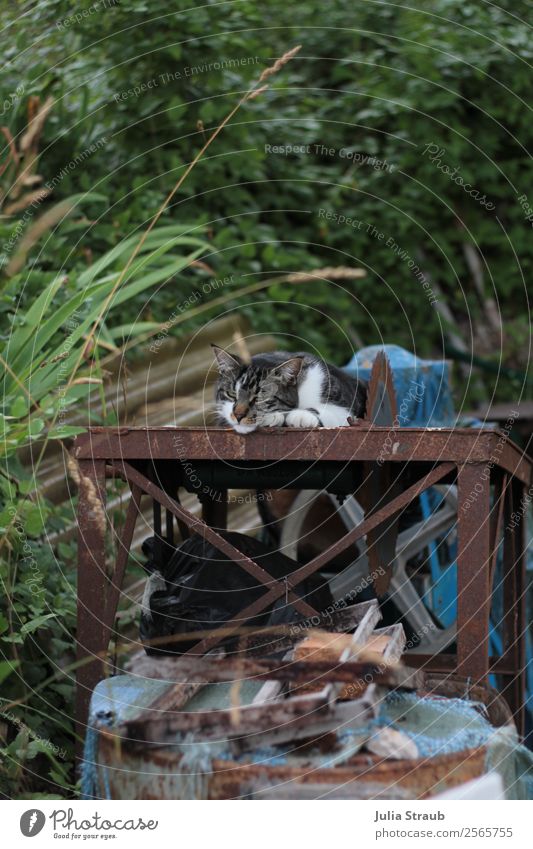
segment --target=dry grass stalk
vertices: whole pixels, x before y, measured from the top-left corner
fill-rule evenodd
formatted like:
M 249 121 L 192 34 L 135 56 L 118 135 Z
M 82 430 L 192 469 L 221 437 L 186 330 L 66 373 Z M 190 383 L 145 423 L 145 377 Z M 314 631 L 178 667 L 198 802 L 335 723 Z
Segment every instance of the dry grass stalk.
M 313 280 L 321 280 L 325 279 L 334 280 L 359 279 L 366 276 L 366 271 L 361 268 L 341 267 L 327 267 L 306 272 L 297 272 L 287 275 L 286 280 L 291 283 L 296 283 L 309 282 Z
M 269 88 L 268 84 L 263 86 L 250 92 L 248 96 L 248 100 L 251 100 L 256 98 L 257 97 Z
M 202 147 L 194 157 L 163 202 L 158 210 L 151 220 L 125 265 L 112 289 L 106 299 L 89 333 L 89 339 L 94 335 L 108 307 L 112 302 L 116 292 L 122 284 L 134 260 L 137 256 L 148 236 L 155 226 L 163 213 L 190 173 L 209 147 L 227 124 L 251 95 L 258 96 L 261 90 L 256 88 L 257 83 L 253 83 L 252 87 L 245 93 L 210 135 Z M 287 52 L 275 62 L 271 68 L 265 69 L 259 79 L 259 83 L 276 73 L 301 49 L 301 44 Z M 83 356 L 80 356 L 73 370 L 74 375 L 81 363 Z
M 54 99 L 50 96 L 41 104 L 40 99 L 36 96 L 30 98 L 29 105 L 30 119 L 26 130 L 20 140 L 19 147 L 20 151 L 24 153 L 31 149 L 36 149 L 46 120 L 54 104 Z
M 76 202 L 68 199 L 56 204 L 41 215 L 34 223 L 29 226 L 20 240 L 16 252 L 5 268 L 5 273 L 9 277 L 19 272 L 25 264 L 28 253 L 39 240 L 43 234 L 49 231 L 76 209 Z M 34 195 L 40 195 L 42 200 L 49 194 L 49 190 L 41 189 Z M 26 195 L 20 200 L 26 202 L 28 196 Z
M 288 51 L 275 61 L 274 65 L 264 70 L 259 79 L 260 83 L 276 73 L 288 63 L 301 49 L 301 45 L 297 45 L 297 46 Z
M 236 331 L 233 335 L 233 341 L 241 359 L 246 363 L 251 363 L 251 356 L 249 348 L 244 337 L 240 331 Z

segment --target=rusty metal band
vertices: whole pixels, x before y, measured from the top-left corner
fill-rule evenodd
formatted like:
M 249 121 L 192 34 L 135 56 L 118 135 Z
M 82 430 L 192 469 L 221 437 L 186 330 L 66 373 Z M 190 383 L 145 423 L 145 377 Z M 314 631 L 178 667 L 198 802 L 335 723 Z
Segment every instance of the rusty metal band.
M 438 466 L 383 507 L 375 512 L 343 537 L 292 574 L 289 581 L 293 586 L 312 574 L 336 556 L 344 551 L 351 545 L 405 507 L 425 490 L 441 480 L 455 470 L 455 464 L 448 462 Z

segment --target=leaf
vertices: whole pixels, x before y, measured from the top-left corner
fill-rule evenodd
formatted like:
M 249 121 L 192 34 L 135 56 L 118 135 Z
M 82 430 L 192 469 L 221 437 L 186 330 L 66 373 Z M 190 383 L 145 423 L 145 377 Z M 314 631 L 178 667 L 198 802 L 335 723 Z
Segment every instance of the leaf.
M 86 432 L 87 428 L 67 425 L 59 427 L 50 429 L 47 435 L 49 439 L 65 439 Z
M 28 402 L 24 396 L 18 396 L 15 400 L 11 406 L 10 411 L 10 415 L 15 418 L 21 418 L 27 415 L 29 408 Z
M 9 350 L 9 359 L 10 363 L 14 363 L 21 350 L 31 337 L 35 329 L 41 321 L 43 316 L 48 308 L 64 278 L 59 274 L 44 290 L 28 310 L 24 318 L 24 325 L 11 334 Z
M 0 661 L 0 685 L 19 665 L 20 661 L 16 660 L 14 661 Z
M 43 429 L 45 425 L 44 419 L 33 417 L 28 421 L 28 432 L 30 437 L 37 436 Z
M 48 512 L 36 505 L 34 505 L 28 509 L 24 518 L 24 526 L 28 535 L 36 537 L 42 533 L 44 528 L 44 521 Z
M 132 237 L 122 241 L 98 260 L 86 271 L 79 276 L 78 283 L 83 287 L 92 283 L 100 273 L 111 265 L 122 256 L 131 254 L 142 237 L 142 232 Z M 176 234 L 201 229 L 196 225 L 174 225 L 159 227 L 150 233 L 140 250 L 140 254 L 166 244 L 169 250 L 177 241 L 170 243 L 170 239 L 185 239 L 186 237 Z M 130 270 L 136 265 L 134 261 Z
M 4 636 L 0 638 L 3 642 L 10 644 L 23 644 L 23 637 L 18 633 L 11 633 L 10 635 Z
M 44 234 L 56 227 L 67 217 L 74 212 L 81 202 L 93 200 L 106 201 L 104 197 L 96 194 L 82 193 L 68 198 L 47 209 L 27 228 L 19 242 L 16 252 L 6 266 L 5 272 L 8 277 L 13 276 L 23 268 L 28 253 Z M 34 193 L 39 196 L 42 189 Z
M 118 272 L 106 279 L 92 284 L 87 290 L 77 293 L 44 321 L 45 309 L 49 308 L 61 280 L 47 287 L 46 299 L 39 298 L 39 310 L 35 311 L 35 305 L 29 310 L 24 327 L 17 330 L 10 344 L 10 365 L 24 383 L 31 377 L 30 392 L 36 401 L 57 385 L 57 376 L 61 367 L 63 374 L 68 373 L 68 366 L 79 357 L 75 346 L 93 325 L 118 278 Z M 200 240 L 181 237 L 169 238 L 155 231 L 150 235 L 164 241 L 149 255 L 142 258 L 142 263 L 133 263 L 128 273 L 129 284 L 124 283 L 114 295 L 108 307 L 112 309 L 148 288 L 179 273 L 208 249 L 208 245 Z M 177 258 L 170 258 L 166 264 L 149 272 L 138 279 L 131 278 L 154 258 L 159 259 L 162 254 L 179 243 L 200 245 L 194 252 Z M 78 320 L 68 337 L 70 357 L 65 360 L 61 355 L 65 353 L 66 348 L 64 340 L 52 351 L 46 351 L 46 346 L 61 327 L 65 325 L 81 308 L 82 304 L 89 304 L 88 314 Z M 13 390 L 14 380 L 6 377 L 5 394 Z M 26 325 L 29 321 L 39 326 L 35 333 Z M 44 359 L 50 360 L 48 365 L 38 368 Z M 85 273 L 80 276 L 80 281 L 85 277 Z
M 53 618 L 57 618 L 57 614 L 45 614 L 47 615 L 40 616 L 27 622 L 23 624 L 20 630 L 20 634 L 24 636 L 28 634 L 32 633 L 40 627 L 47 621 Z
M 65 797 L 58 794 L 35 793 L 27 794 L 29 793 L 24 793 L 16 796 L 18 800 L 57 800 L 63 800 Z
M 113 340 L 117 339 L 130 338 L 137 335 L 157 329 L 162 326 L 160 322 L 140 321 L 135 323 L 125 324 L 115 327 L 110 330 L 110 335 Z

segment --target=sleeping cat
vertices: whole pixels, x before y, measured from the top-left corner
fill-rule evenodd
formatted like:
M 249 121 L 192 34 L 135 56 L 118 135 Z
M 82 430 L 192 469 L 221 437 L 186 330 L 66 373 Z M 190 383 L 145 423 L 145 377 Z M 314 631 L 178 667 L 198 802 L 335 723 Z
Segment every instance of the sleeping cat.
M 277 352 L 254 355 L 249 365 L 216 345 L 212 345 L 218 366 L 219 378 L 216 387 L 217 411 L 222 421 L 228 424 L 238 433 L 247 434 L 259 427 L 336 427 L 346 425 L 348 416 L 355 418 L 364 415 L 367 390 L 365 383 L 350 376 L 340 369 L 309 353 L 296 353 Z

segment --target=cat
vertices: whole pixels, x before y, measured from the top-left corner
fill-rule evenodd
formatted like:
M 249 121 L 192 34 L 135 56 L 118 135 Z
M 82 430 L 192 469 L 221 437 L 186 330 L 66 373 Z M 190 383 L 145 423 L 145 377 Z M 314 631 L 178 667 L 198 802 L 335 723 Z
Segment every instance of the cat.
M 249 363 L 217 346 L 212 344 L 220 376 L 216 385 L 216 399 L 217 411 L 221 421 L 231 426 L 238 434 L 252 433 L 258 427 L 335 427 L 347 425 L 347 417 L 360 418 L 365 410 L 367 391 L 366 383 L 351 376 L 334 366 L 309 353 L 274 352 L 254 355 Z

